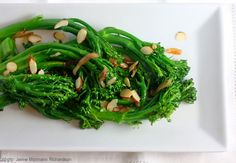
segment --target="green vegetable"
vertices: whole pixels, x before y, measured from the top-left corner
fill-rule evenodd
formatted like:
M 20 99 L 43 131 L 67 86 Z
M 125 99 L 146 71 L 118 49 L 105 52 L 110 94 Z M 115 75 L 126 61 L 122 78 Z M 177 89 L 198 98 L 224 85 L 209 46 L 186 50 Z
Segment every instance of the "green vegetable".
M 0 111 L 3 111 L 4 107 L 10 104 L 12 104 L 16 102 L 14 99 L 8 98 L 10 97 L 5 94 L 1 94 L 3 95 L 0 95 Z
M 65 19 L 69 22 L 67 26 L 63 26 L 58 29 L 74 35 L 74 38 L 65 43 L 60 42 L 36 43 L 24 42 L 25 51 L 17 52 L 15 45 L 14 35 L 19 32 L 39 29 L 54 30 L 54 26 L 63 19 L 44 19 L 40 16 L 22 22 L 16 23 L 0 29 L 0 75 L 0 90 L 2 93 L 0 96 L 0 110 L 2 111 L 5 106 L 17 102 L 22 109 L 27 105 L 31 106 L 40 113 L 48 118 L 67 121 L 78 120 L 81 128 L 93 128 L 98 129 L 106 121 L 112 121 L 121 124 L 123 123 L 133 125 L 139 124 L 144 120 L 148 120 L 152 123 L 164 118 L 170 121 L 173 113 L 179 106 L 183 102 L 192 104 L 196 99 L 196 88 L 195 90 L 193 79 L 185 79 L 190 69 L 186 60 L 172 60 L 164 54 L 164 49 L 160 43 L 154 43 L 143 41 L 129 33 L 120 29 L 109 27 L 97 31 L 87 23 L 82 20 L 75 18 Z M 45 74 L 31 74 L 29 59 L 33 59 L 36 63 L 38 72 L 41 68 Z M 82 43 L 78 44 L 76 40 L 76 36 L 81 29 L 86 29 L 87 33 L 86 39 Z M 140 49 L 146 46 L 151 48 L 154 44 L 156 47 L 150 55 L 145 55 Z M 7 65 L 10 61 L 17 64 L 17 70 L 13 72 L 8 72 Z M 96 53 L 95 58 L 88 58 L 90 53 Z M 79 69 L 73 74 L 73 69 L 79 65 Z M 121 95 L 121 92 L 126 89 L 126 93 Z M 127 77 L 129 83 L 131 84 L 127 86 Z
M 7 38 L 3 40 L 0 44 L 0 63 L 5 60 L 5 59 L 15 55 L 16 53 L 16 46 L 14 40 L 8 37 Z

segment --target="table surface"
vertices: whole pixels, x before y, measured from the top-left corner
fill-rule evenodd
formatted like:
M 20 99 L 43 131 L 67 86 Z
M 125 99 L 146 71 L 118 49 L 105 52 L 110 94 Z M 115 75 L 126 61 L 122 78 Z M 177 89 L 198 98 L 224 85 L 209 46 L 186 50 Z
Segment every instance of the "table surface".
M 79 163 L 132 163 L 191 163 L 210 163 L 208 162 L 217 163 L 236 163 L 236 98 L 235 93 L 231 96 L 235 98 L 234 99 L 232 105 L 235 107 L 231 107 L 227 112 L 227 134 L 228 146 L 226 152 L 197 153 L 170 153 L 148 152 L 141 152 L 137 153 L 129 152 L 130 153 L 122 152 L 75 152 L 71 153 L 55 152 L 28 152 L 10 151 L 12 152 L 4 151 L 0 152 L 0 162 L 27 162 L 45 162 L 43 163 L 52 162 Z M 207 3 L 232 3 L 232 15 L 233 13 L 232 20 L 231 28 L 236 34 L 236 17 L 234 9 L 236 6 L 236 2 L 233 0 L 168 0 L 148 0 L 153 2 L 172 3 Z M 0 0 L 0 3 L 8 2 L 9 3 L 29 2 L 38 3 L 46 3 L 65 2 L 65 0 L 22 0 L 24 1 L 10 0 L 6 1 Z M 229 39 L 229 43 L 232 44 L 232 54 L 236 56 L 236 35 L 232 35 L 233 37 Z M 69 0 L 69 2 L 83 2 L 87 1 L 91 2 L 96 0 Z M 232 86 L 236 86 L 233 81 L 228 83 L 233 85 Z M 143 2 L 146 0 L 135 0 L 138 2 Z M 109 0 L 100 0 L 104 2 Z M 236 92 L 236 88 L 234 88 L 234 92 Z M 113 2 L 118 1 L 116 0 L 112 0 Z M 234 74 L 235 78 L 236 81 L 236 74 Z

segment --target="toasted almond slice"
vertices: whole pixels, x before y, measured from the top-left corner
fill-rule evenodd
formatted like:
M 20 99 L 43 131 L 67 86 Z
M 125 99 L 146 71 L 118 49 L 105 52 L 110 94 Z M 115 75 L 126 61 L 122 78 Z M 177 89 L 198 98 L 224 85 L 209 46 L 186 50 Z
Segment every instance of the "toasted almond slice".
M 128 112 L 129 111 L 128 107 L 121 107 L 120 110 L 120 112 L 125 113 L 123 112 Z
M 38 72 L 39 75 L 44 75 L 45 74 L 43 69 L 40 69 Z
M 135 69 L 139 62 L 137 61 L 133 63 L 129 68 L 129 72 L 133 71 Z
M 17 69 L 17 64 L 14 62 L 8 62 L 6 66 L 6 69 L 10 72 L 15 72 Z
M 90 53 L 88 54 L 79 60 L 79 61 L 73 70 L 73 74 L 76 75 L 77 71 L 79 70 L 81 66 L 85 65 L 89 60 L 94 58 L 98 58 L 100 56 L 96 53 Z
M 101 101 L 100 104 L 102 108 L 107 108 L 108 102 L 109 101 Z
M 114 84 L 116 81 L 116 77 L 114 77 L 108 81 L 107 84 L 108 86 Z
M 29 67 L 31 74 L 36 74 L 37 72 L 37 64 L 35 60 L 31 57 L 29 59 Z
M 108 74 L 108 70 L 106 66 L 105 65 L 102 71 L 99 75 L 99 81 L 104 81 L 106 78 Z
M 113 109 L 117 107 L 118 99 L 114 99 L 110 101 L 107 106 L 107 110 L 109 111 L 113 111 Z
M 7 76 L 11 73 L 10 72 L 9 70 L 5 70 L 3 73 L 3 76 Z
M 155 91 L 158 92 L 163 89 L 170 86 L 172 84 L 172 80 L 168 79 L 169 80 L 166 80 L 158 86 L 157 90 Z
M 126 86 L 131 87 L 130 81 L 128 77 L 125 77 L 124 82 Z
M 53 36 L 54 36 L 55 39 L 61 41 L 65 40 L 66 37 L 64 32 L 54 32 Z
M 137 71 L 137 68 L 135 68 L 132 72 L 131 77 L 133 78 L 135 75 Z
M 118 107 L 116 107 L 111 111 L 116 112 L 120 112 L 120 108 Z
M 132 93 L 132 97 L 135 103 L 138 104 L 139 104 L 140 100 L 140 98 L 137 92 L 135 91 L 137 90 L 133 90 Z
M 30 42 L 34 44 L 35 43 L 41 42 L 42 41 L 42 37 L 36 34 L 33 34 L 29 36 L 28 39 Z
M 129 61 L 125 62 L 126 64 L 131 65 L 135 62 L 132 61 Z
M 179 55 L 183 54 L 182 53 L 182 50 L 177 48 L 169 48 L 165 50 L 167 51 L 166 52 L 170 54 Z
M 123 89 L 120 93 L 120 97 L 125 98 L 130 98 L 133 94 L 133 92 L 129 89 Z
M 14 39 L 19 38 L 27 37 L 33 34 L 33 32 L 19 31 L 21 32 L 17 32 L 13 37 Z
M 119 112 L 125 112 L 129 111 L 129 108 L 126 106 L 120 105 L 119 104 L 117 108 L 119 108 Z
M 118 66 L 117 61 L 117 60 L 113 58 L 109 58 L 109 62 L 114 66 L 117 67 Z
M 183 41 L 187 39 L 186 33 L 184 32 L 177 32 L 175 36 L 175 39 L 178 41 Z
M 124 56 L 124 63 L 128 64 L 129 65 L 133 64 L 135 62 L 128 56 Z
M 143 54 L 148 55 L 152 54 L 154 52 L 152 48 L 148 46 L 145 46 L 140 49 L 140 50 Z
M 121 68 L 126 69 L 128 68 L 128 64 L 124 63 L 121 63 L 120 66 Z
M 75 84 L 76 90 L 78 93 L 81 89 L 83 84 L 82 78 L 80 76 L 76 79 Z
M 60 52 L 56 52 L 55 54 L 50 55 L 50 57 L 53 57 L 51 58 L 56 57 L 57 57 L 61 55 L 61 53 Z
M 69 23 L 68 20 L 64 20 L 66 19 L 59 21 L 56 25 L 55 23 L 54 29 L 57 29 L 64 26 L 68 26 Z
M 77 35 L 77 43 L 80 44 L 81 43 L 86 39 L 87 35 L 87 30 L 85 28 L 81 28 L 83 29 L 80 29 Z
M 151 47 L 153 50 L 157 49 L 157 45 L 153 43 Z

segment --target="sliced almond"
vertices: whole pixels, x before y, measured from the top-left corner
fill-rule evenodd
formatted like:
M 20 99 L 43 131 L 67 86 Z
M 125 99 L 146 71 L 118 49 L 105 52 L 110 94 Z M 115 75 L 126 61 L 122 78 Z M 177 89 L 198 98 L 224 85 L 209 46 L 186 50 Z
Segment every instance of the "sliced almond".
M 140 49 L 140 50 L 143 54 L 148 55 L 152 54 L 154 51 L 151 47 L 147 46 L 145 46 Z
M 128 112 L 129 111 L 128 107 L 122 107 L 121 109 L 120 107 L 120 112 L 125 113 L 123 112 Z
M 110 101 L 107 106 L 107 110 L 109 111 L 113 111 L 113 109 L 117 107 L 118 99 L 114 99 Z
M 19 38 L 27 37 L 33 34 L 33 32 L 19 31 L 21 32 L 17 32 L 13 37 L 14 39 Z
M 182 50 L 177 48 L 170 48 L 166 49 L 166 52 L 170 54 L 178 55 L 182 54 Z
M 101 101 L 100 103 L 102 108 L 107 108 L 108 102 L 109 101 Z
M 50 55 L 50 57 L 53 57 L 51 58 L 56 57 L 57 57 L 61 55 L 61 53 L 60 52 L 56 52 L 55 54 Z
M 178 41 L 183 41 L 187 39 L 186 33 L 184 32 L 177 32 L 175 36 L 175 39 Z
M 158 87 L 156 91 L 157 92 L 158 92 L 163 89 L 168 87 L 172 84 L 172 80 L 168 79 L 169 80 L 166 80 L 158 86 Z
M 111 111 L 116 112 L 120 112 L 120 108 L 118 107 L 116 107 Z
M 68 26 L 69 23 L 68 20 L 64 20 L 66 19 L 59 21 L 56 25 L 55 23 L 54 29 L 57 29 L 64 26 Z
M 54 32 L 54 34 L 53 35 L 56 40 L 61 41 L 65 40 L 66 37 L 64 32 Z
M 106 78 L 108 74 L 108 70 L 106 66 L 105 65 L 102 71 L 99 75 L 99 81 L 104 81 Z
M 100 56 L 96 53 L 90 53 L 88 54 L 79 60 L 79 61 L 73 70 L 73 74 L 76 75 L 77 71 L 79 70 L 81 66 L 85 65 L 89 60 L 94 58 L 98 58 Z
M 124 63 L 129 64 L 127 65 L 131 65 L 135 62 L 128 56 L 124 56 Z
M 40 69 L 38 72 L 39 75 L 44 75 L 45 73 L 43 69 Z
M 112 58 L 109 58 L 109 62 L 114 66 L 117 67 L 118 66 L 117 62 L 118 61 Z
M 134 101 L 136 104 L 140 102 L 140 98 L 137 92 L 135 91 L 137 90 L 133 90 L 132 93 L 132 97 L 134 100 Z
M 78 77 L 75 82 L 76 91 L 79 92 L 81 90 L 83 83 L 83 81 L 81 77 Z
M 32 74 L 36 74 L 37 72 L 37 64 L 35 60 L 31 57 L 29 59 L 29 65 L 30 73 Z
M 125 112 L 129 111 L 128 107 L 121 105 L 119 105 L 113 109 L 113 112 Z
M 42 37 L 36 34 L 33 34 L 28 37 L 28 41 L 29 41 L 34 44 L 35 43 L 41 42 L 42 41 Z
M 125 98 L 131 98 L 131 97 L 133 94 L 133 92 L 129 89 L 123 89 L 120 93 L 120 97 Z
M 7 76 L 11 73 L 10 72 L 9 70 L 5 70 L 3 73 L 3 76 Z
M 151 46 L 151 47 L 153 50 L 157 49 L 157 45 L 153 43 Z
M 108 81 L 107 84 L 108 86 L 114 84 L 116 81 L 116 77 L 114 77 Z
M 137 61 L 133 63 L 129 68 L 129 72 L 133 71 L 135 69 L 139 62 Z
M 124 63 L 121 63 L 120 66 L 121 68 L 126 69 L 128 68 L 128 64 Z
M 129 65 L 129 66 L 133 64 L 135 62 L 131 61 L 126 61 L 125 63 Z
M 137 68 L 135 68 L 132 72 L 131 77 L 133 78 L 135 75 L 137 71 Z
M 77 43 L 80 44 L 81 43 L 86 39 L 87 35 L 87 30 L 85 28 L 81 28 L 83 29 L 80 29 L 77 35 Z
M 17 69 L 17 64 L 14 62 L 8 62 L 6 66 L 6 69 L 10 72 L 15 72 Z
M 125 77 L 124 82 L 127 87 L 131 87 L 130 81 L 128 77 Z

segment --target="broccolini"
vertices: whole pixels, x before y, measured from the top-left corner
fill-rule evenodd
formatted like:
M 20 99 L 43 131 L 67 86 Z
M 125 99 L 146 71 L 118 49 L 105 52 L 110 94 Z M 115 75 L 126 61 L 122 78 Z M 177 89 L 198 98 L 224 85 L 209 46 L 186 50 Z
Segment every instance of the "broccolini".
M 193 79 L 185 79 L 190 69 L 186 60 L 174 60 L 166 56 L 164 47 L 159 43 L 154 43 L 143 41 L 127 32 L 113 27 L 107 27 L 98 31 L 84 21 L 76 18 L 58 19 L 44 19 L 41 15 L 31 19 L 13 24 L 0 29 L 0 89 L 1 93 L 0 98 L 0 110 L 3 111 L 4 107 L 12 103 L 18 103 L 22 110 L 28 104 L 44 116 L 53 119 L 60 119 L 65 121 L 78 120 L 81 128 L 93 128 L 97 129 L 106 121 L 112 121 L 121 124 L 128 124 L 132 125 L 139 124 L 144 120 L 148 120 L 152 123 L 163 118 L 170 120 L 172 114 L 179 106 L 183 102 L 192 104 L 196 99 L 196 89 L 194 85 Z M 55 30 L 74 35 L 72 39 L 68 41 L 56 40 L 52 42 L 43 42 L 42 37 L 33 33 L 35 29 L 51 30 Z M 15 39 L 21 39 L 24 50 L 20 52 L 16 47 Z M 13 63 L 17 65 L 14 69 L 8 66 Z M 33 35 L 37 38 L 29 39 Z

